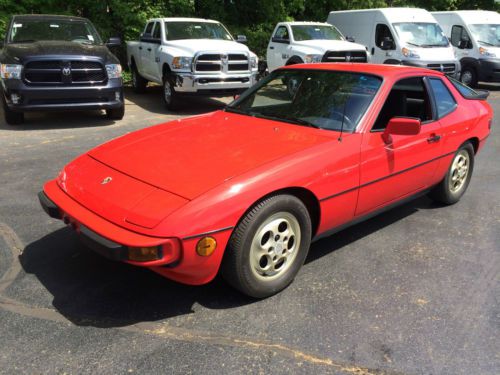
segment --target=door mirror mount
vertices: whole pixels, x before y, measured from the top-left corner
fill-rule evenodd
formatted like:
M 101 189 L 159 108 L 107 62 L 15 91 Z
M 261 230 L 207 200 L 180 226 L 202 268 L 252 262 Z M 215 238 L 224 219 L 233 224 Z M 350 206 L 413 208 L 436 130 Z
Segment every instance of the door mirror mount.
M 247 37 L 244 35 L 237 35 L 236 42 L 243 44 L 246 44 L 247 42 Z
M 392 117 L 389 121 L 382 135 L 384 142 L 388 144 L 392 142 L 392 138 L 391 135 L 416 135 L 420 133 L 421 127 L 421 123 L 420 119 L 416 118 L 400 117 Z
M 355 38 L 351 36 L 346 36 L 346 41 L 350 42 L 355 43 Z

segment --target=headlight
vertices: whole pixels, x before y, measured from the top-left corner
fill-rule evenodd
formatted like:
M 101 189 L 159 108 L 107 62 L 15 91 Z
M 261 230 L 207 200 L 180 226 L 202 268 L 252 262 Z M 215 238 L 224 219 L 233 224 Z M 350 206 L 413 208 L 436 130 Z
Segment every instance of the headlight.
M 481 47 L 479 49 L 480 54 L 486 57 L 496 57 L 496 54 L 492 52 L 491 53 L 488 49 Z
M 251 69 L 257 69 L 258 63 L 258 58 L 255 56 L 251 56 L 250 59 Z
M 322 55 L 316 55 L 312 54 L 310 55 L 306 55 L 305 58 L 305 62 L 308 63 L 317 63 L 321 62 L 322 58 Z
M 190 57 L 174 57 L 173 61 L 172 62 L 172 67 L 175 69 L 190 69 L 192 61 L 192 58 Z
M 0 67 L 0 75 L 2 79 L 21 79 L 21 74 L 23 66 L 22 65 L 14 64 L 1 64 Z
M 120 78 L 122 75 L 122 68 L 120 64 L 108 64 L 107 66 L 106 64 L 106 69 L 108 77 L 109 78 Z
M 406 57 L 411 58 L 415 58 L 417 59 L 421 57 L 414 51 L 405 47 L 402 48 L 402 54 Z

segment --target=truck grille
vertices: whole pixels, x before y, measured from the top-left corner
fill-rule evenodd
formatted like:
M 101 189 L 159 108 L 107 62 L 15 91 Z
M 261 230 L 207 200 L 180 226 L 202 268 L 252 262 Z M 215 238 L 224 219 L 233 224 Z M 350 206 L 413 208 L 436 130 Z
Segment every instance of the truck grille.
M 201 54 L 195 58 L 194 68 L 195 72 L 201 72 L 205 73 L 216 72 L 248 72 L 250 69 L 248 55 L 242 53 L 222 54 L 207 53 L 205 54 Z
M 428 68 L 432 70 L 434 70 L 442 72 L 446 74 L 454 74 L 455 72 L 455 64 L 451 63 L 447 63 L 441 64 L 436 63 L 432 64 L 428 64 L 427 67 Z
M 322 62 L 351 62 L 362 63 L 367 62 L 367 55 L 365 51 L 327 51 L 323 57 Z
M 100 62 L 83 60 L 40 60 L 38 61 L 31 61 L 26 64 L 24 72 L 24 81 L 29 85 L 95 85 L 104 83 L 107 79 L 107 75 L 104 67 Z

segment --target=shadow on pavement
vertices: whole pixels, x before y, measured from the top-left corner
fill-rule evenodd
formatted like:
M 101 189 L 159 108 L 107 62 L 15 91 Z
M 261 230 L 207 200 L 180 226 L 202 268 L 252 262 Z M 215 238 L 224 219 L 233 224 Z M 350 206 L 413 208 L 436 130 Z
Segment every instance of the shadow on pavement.
M 26 273 L 34 274 L 53 296 L 53 305 L 59 312 L 76 325 L 102 327 L 118 327 L 146 321 L 156 321 L 182 315 L 193 313 L 193 307 L 196 303 L 210 309 L 226 309 L 242 306 L 256 301 L 241 294 L 230 287 L 219 277 L 209 284 L 201 286 L 188 286 L 176 283 L 160 276 L 151 271 L 122 263 L 112 262 L 81 246 L 75 233 L 68 228 L 62 228 L 28 245 L 20 258 L 21 264 Z M 422 209 L 434 208 L 432 202 L 426 198 L 420 198 L 317 242 L 312 247 L 306 262 L 312 262 Z

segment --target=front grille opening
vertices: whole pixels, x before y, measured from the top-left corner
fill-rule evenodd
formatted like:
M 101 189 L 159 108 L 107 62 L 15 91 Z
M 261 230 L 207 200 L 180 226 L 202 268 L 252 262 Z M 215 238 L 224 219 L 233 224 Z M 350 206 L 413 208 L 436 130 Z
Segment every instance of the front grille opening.
M 109 99 L 105 97 L 93 97 L 91 98 L 64 98 L 42 99 L 32 99 L 28 101 L 28 104 L 33 105 L 48 105 L 69 104 L 82 104 L 91 103 L 89 104 L 96 103 L 105 103 L 109 102 Z
M 40 60 L 36 61 L 31 61 L 26 64 L 24 75 L 24 80 L 27 85 L 81 85 L 89 85 L 104 84 L 107 80 L 107 74 L 103 64 L 97 61 L 79 60 Z M 63 68 L 70 68 L 70 75 L 63 74 Z
M 367 56 L 366 52 L 362 51 L 327 51 L 323 57 L 321 62 L 353 62 L 360 63 L 367 62 Z

